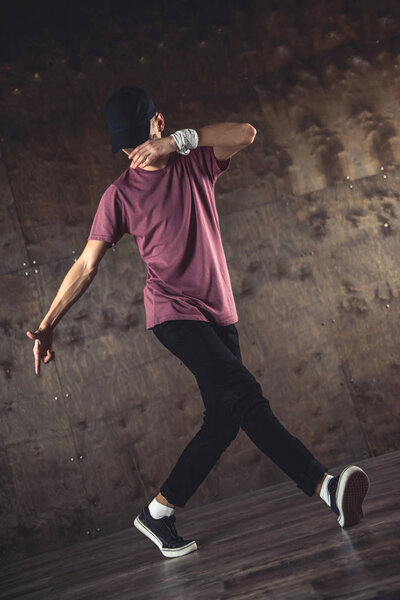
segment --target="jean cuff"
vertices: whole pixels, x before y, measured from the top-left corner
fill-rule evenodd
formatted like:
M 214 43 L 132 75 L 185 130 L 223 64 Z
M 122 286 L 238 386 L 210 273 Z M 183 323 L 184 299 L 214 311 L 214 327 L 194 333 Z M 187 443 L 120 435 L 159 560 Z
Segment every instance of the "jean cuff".
M 328 467 L 314 458 L 309 464 L 306 470 L 301 473 L 298 481 L 297 486 L 299 488 L 306 494 L 311 497 L 315 492 L 315 488 L 317 484 L 323 476 L 325 472 L 328 472 Z
M 175 506 L 183 508 L 185 506 L 186 502 L 187 501 L 183 500 L 181 496 L 177 495 L 169 489 L 168 485 L 164 482 L 160 488 L 160 491 L 162 495 L 170 504 L 174 504 Z

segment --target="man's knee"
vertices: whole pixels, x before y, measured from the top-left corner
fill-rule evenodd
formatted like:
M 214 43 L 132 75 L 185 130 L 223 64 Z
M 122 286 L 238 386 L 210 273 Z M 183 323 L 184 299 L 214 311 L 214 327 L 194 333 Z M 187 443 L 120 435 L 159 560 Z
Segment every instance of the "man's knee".
M 260 385 L 258 383 L 253 390 L 244 390 L 242 394 L 237 395 L 234 399 L 225 397 L 224 402 L 227 409 L 230 409 L 233 421 L 240 428 L 244 428 L 249 419 L 257 419 L 261 413 L 266 414 L 271 417 L 274 415 L 268 399 L 263 396 Z
M 221 420 L 216 420 L 210 417 L 206 414 L 199 432 L 202 436 L 208 438 L 210 441 L 217 442 L 221 448 L 226 448 L 236 437 L 240 429 L 240 425 L 235 422 L 228 413 L 226 422 L 222 422 Z

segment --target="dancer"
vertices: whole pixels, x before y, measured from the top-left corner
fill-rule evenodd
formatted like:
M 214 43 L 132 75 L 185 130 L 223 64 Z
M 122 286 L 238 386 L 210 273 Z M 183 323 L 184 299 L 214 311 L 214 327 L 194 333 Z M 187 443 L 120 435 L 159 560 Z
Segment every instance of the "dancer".
M 156 544 L 165 557 L 182 556 L 197 549 L 196 541 L 179 535 L 175 523 L 175 508 L 184 506 L 242 428 L 255 445 L 295 482 L 298 488 L 310 497 L 316 492 L 336 515 L 340 526 L 347 527 L 358 523 L 363 516 L 362 505 L 369 483 L 368 475 L 357 465 L 348 465 L 337 477 L 329 474 L 327 466 L 317 460 L 298 438 L 289 433 L 276 417 L 258 382 L 242 362 L 238 331 L 235 325 L 238 318 L 222 242 L 214 191 L 215 182 L 229 167 L 232 156 L 252 144 L 257 132 L 250 123 L 220 123 L 195 129 L 183 129 L 162 138 L 166 119 L 157 110 L 149 93 L 136 86 L 126 86 L 115 91 L 108 99 L 105 109 L 107 122 L 111 132 L 112 153 L 123 151 L 131 161 L 130 166 L 106 189 L 99 202 L 85 249 L 65 278 L 47 314 L 36 332 L 27 332 L 28 337 L 34 341 L 35 371 L 39 373 L 41 360 L 46 364 L 56 357 L 52 348 L 52 331 L 60 319 L 89 286 L 106 251 L 126 233 L 133 235 L 148 270 L 144 292 L 146 328 L 193 373 L 198 383 L 205 409 L 201 428 L 183 450 L 176 464 L 152 501 L 144 507 L 134 520 L 135 527 Z

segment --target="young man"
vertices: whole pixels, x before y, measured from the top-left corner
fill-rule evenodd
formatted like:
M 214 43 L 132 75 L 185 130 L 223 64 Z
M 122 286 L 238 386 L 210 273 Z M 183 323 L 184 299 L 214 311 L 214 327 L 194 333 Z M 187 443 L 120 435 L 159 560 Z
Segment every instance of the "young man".
M 185 505 L 241 428 L 262 452 L 268 456 L 309 496 L 318 493 L 336 515 L 341 527 L 353 526 L 363 518 L 362 503 L 368 488 L 369 480 L 365 472 L 356 465 L 347 466 L 336 478 L 329 474 L 327 467 L 316 459 L 300 440 L 289 433 L 274 415 L 260 385 L 242 362 L 238 332 L 235 324 L 238 319 L 222 242 L 214 192 L 215 182 L 229 167 L 232 156 L 252 143 L 257 132 L 250 123 L 224 123 L 179 131 L 162 138 L 165 123 L 163 113 L 157 112 L 149 93 L 135 86 L 128 86 L 113 92 L 106 105 L 106 118 L 111 131 L 112 152 L 124 151 L 133 162 L 104 192 L 95 215 L 86 247 L 63 281 L 55 299 L 37 331 L 26 333 L 34 341 L 35 369 L 39 374 L 41 358 L 46 365 L 55 356 L 51 349 L 53 328 L 69 308 L 89 286 L 107 249 L 118 242 L 125 232 L 132 235 L 148 268 L 144 297 L 147 329 L 151 329 L 159 341 L 184 363 L 196 377 L 205 407 L 203 425 L 186 447 L 157 495 L 135 518 L 134 526 L 156 544 L 165 557 L 181 556 L 197 549 L 196 541 L 178 536 L 175 524 L 174 509 Z

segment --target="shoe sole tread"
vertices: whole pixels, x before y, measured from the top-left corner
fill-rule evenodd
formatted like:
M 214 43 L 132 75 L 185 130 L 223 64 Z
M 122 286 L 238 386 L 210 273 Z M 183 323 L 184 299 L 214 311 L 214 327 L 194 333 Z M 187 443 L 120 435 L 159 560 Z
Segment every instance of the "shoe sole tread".
M 340 513 L 337 520 L 342 527 L 348 527 L 357 524 L 363 518 L 364 514 L 362 508 L 362 504 L 369 486 L 369 480 L 367 475 L 360 467 L 350 466 L 345 469 L 341 473 L 338 481 L 336 502 Z

